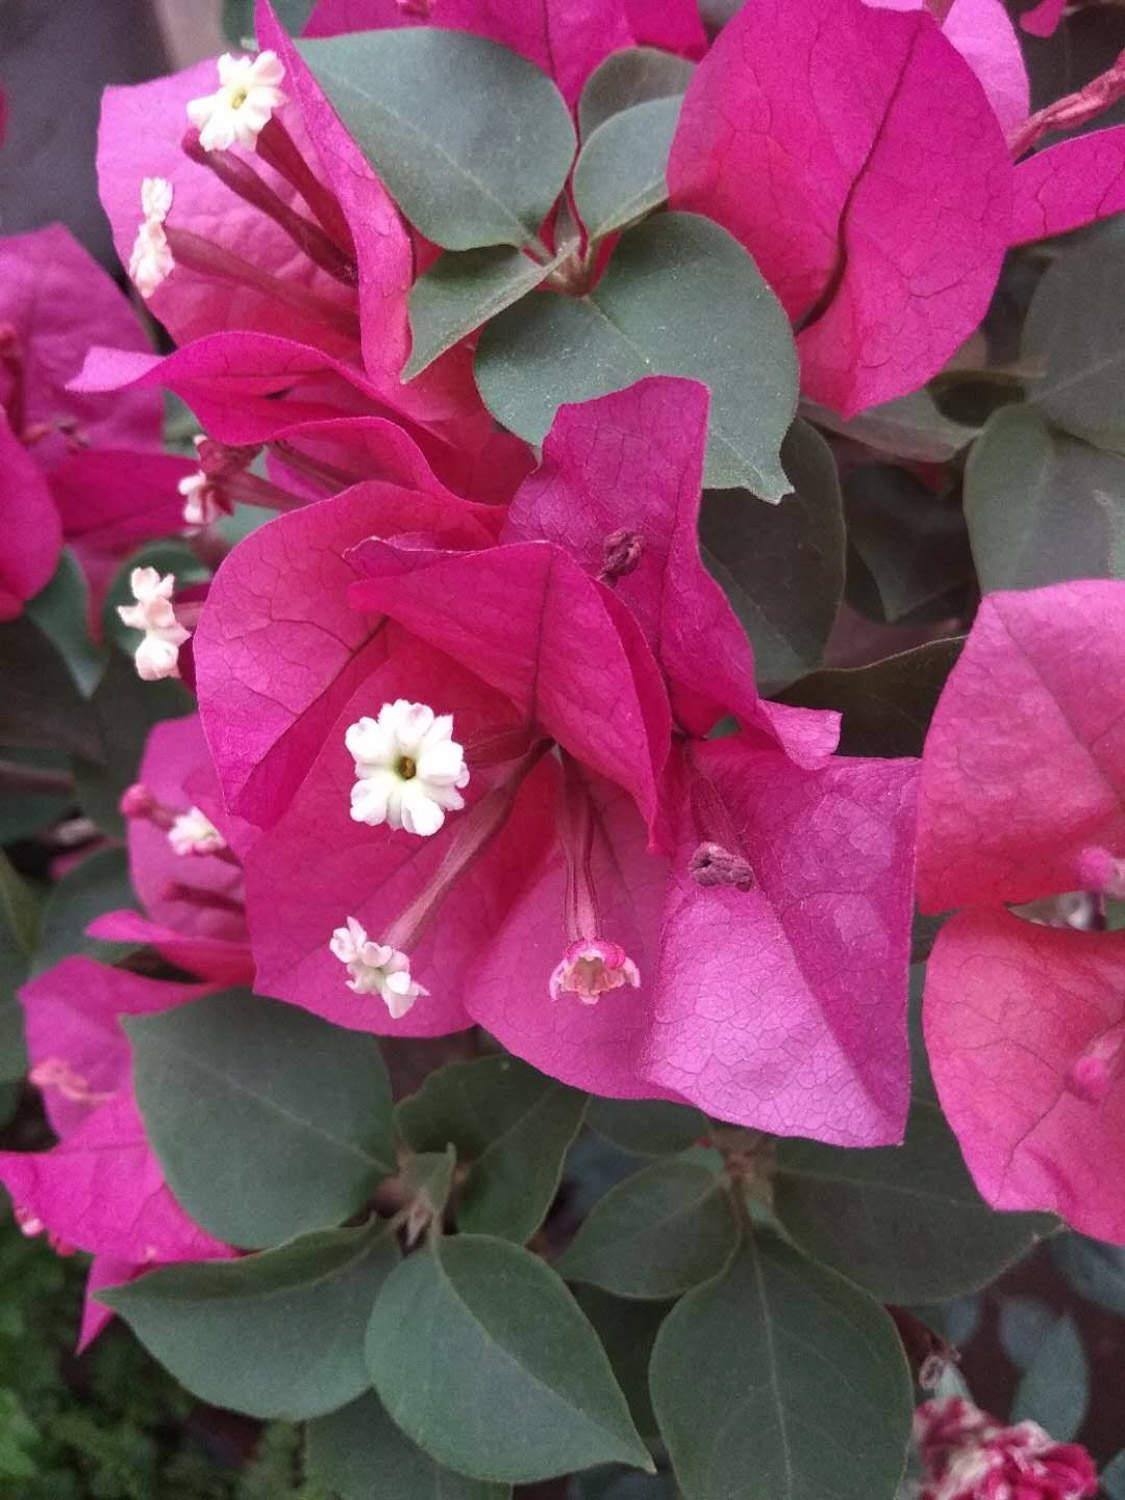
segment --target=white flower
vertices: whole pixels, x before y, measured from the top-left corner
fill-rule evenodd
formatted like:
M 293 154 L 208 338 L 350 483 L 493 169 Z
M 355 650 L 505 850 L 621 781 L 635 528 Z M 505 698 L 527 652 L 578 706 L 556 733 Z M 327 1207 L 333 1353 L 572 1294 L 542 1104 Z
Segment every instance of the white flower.
M 198 807 L 192 806 L 187 813 L 176 815 L 167 834 L 168 841 L 175 854 L 180 856 L 213 854 L 227 848 L 226 840 L 215 826 Z
M 376 720 L 365 716 L 347 728 L 344 744 L 354 758 L 356 778 L 351 794 L 351 818 L 374 827 L 385 823 L 423 837 L 433 835 L 443 826 L 446 811 L 458 811 L 465 806 L 459 790 L 470 782 L 462 746 L 452 740 L 452 715 L 437 716 L 430 707 L 401 699 L 383 705 Z
M 177 487 L 185 502 L 182 515 L 184 523 L 190 527 L 202 527 L 212 524 L 225 514 L 224 506 L 220 503 L 213 480 L 201 469 L 180 480 Z
M 380 994 L 392 1018 L 398 1020 L 411 1009 L 418 997 L 428 995 L 428 990 L 411 979 L 409 956 L 388 945 L 371 941 L 362 925 L 354 917 L 348 917 L 346 926 L 334 930 L 329 946 L 333 955 L 347 967 L 349 973 L 348 986 L 354 993 L 365 995 Z
M 253 150 L 258 135 L 271 118 L 272 112 L 287 101 L 279 86 L 285 77 L 285 68 L 273 50 L 266 50 L 253 57 L 225 54 L 218 59 L 219 87 L 215 93 L 190 101 L 187 106 L 188 118 L 200 131 L 200 143 L 206 151 L 229 149 L 234 143 Z
M 174 575 L 169 573 L 161 577 L 154 567 L 134 568 L 130 576 L 130 585 L 136 604 L 118 607 L 118 614 L 126 626 L 144 632 L 144 637 L 134 653 L 138 676 L 147 681 L 179 676 L 178 649 L 190 636 L 191 632 L 184 628 L 176 618 L 171 599 L 175 584 Z
M 141 202 L 143 218 L 132 249 L 128 269 L 129 275 L 144 298 L 149 298 L 176 266 L 163 226 L 172 205 L 173 189 L 171 182 L 162 178 L 144 178 L 141 187 Z

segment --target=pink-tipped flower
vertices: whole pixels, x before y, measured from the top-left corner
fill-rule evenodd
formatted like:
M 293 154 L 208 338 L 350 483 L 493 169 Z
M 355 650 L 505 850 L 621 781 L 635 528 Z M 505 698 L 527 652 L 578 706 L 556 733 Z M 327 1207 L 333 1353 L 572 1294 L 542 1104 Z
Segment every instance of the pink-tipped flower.
M 118 607 L 118 613 L 124 625 L 144 633 L 135 653 L 137 675 L 147 682 L 180 675 L 178 659 L 179 647 L 189 639 L 191 634 L 177 619 L 172 601 L 175 579 L 171 573 L 162 576 L 152 567 L 133 568 L 130 577 L 130 585 L 136 604 Z
M 1006 1428 L 961 1397 L 926 1402 L 915 1413 L 914 1433 L 925 1474 L 920 1500 L 1087 1500 L 1097 1492 L 1097 1472 L 1088 1452 L 1077 1444 L 1057 1444 L 1038 1424 L 1028 1421 Z
M 599 939 L 582 939 L 571 944 L 552 973 L 549 984 L 551 998 L 556 1000 L 567 994 L 575 995 L 585 1005 L 596 1005 L 603 994 L 627 986 L 639 988 L 640 976 L 636 965 L 618 944 Z
M 354 917 L 348 917 L 346 925 L 334 931 L 329 945 L 331 953 L 349 970 L 348 988 L 361 995 L 377 994 L 382 997 L 392 1018 L 398 1020 L 411 1010 L 419 996 L 426 996 L 430 992 L 411 978 L 409 956 L 390 945 L 370 940 L 365 929 Z

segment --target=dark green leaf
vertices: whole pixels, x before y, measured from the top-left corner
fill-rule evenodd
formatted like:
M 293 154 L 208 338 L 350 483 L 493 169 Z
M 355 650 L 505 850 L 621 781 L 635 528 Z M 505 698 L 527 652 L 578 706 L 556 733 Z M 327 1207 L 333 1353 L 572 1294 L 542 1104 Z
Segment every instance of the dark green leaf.
M 670 1314 L 658 1336 L 650 1369 L 654 1407 L 686 1500 L 893 1500 L 904 1466 L 912 1416 L 912 1383 L 899 1338 L 885 1310 L 842 1278 L 807 1261 L 771 1236 L 749 1239 L 721 1277 L 689 1293 Z
M 2 746 L 0 750 L 0 845 L 6 845 L 36 835 L 62 819 L 75 805 L 68 755 L 63 751 Z
M 210 1403 L 261 1418 L 299 1419 L 319 1416 L 355 1399 L 368 1386 L 363 1344 L 365 1324 L 379 1289 L 400 1258 L 396 1238 L 379 1225 L 314 1233 L 269 1252 L 240 1259 L 166 1267 L 98 1296 L 123 1316 L 148 1350 L 193 1394 Z
M 983 591 L 1022 589 L 1083 577 L 1125 578 L 1125 459 L 1052 430 L 1035 406 L 1007 406 L 991 418 L 971 452 L 965 475 L 964 504 L 974 559 Z
M 660 1100 L 627 1100 L 591 1098 L 585 1122 L 600 1135 L 625 1151 L 638 1155 L 659 1156 L 679 1153 L 697 1143 L 710 1132 L 708 1117 L 693 1107 Z
M 915 1066 L 913 1101 L 903 1146 L 852 1151 L 797 1139 L 779 1141 L 774 1189 L 774 1213 L 799 1247 L 886 1302 L 905 1304 L 941 1301 L 983 1287 L 1057 1226 L 1057 1219 L 1045 1214 L 995 1212 L 982 1201 L 964 1164 L 957 1141 L 941 1113 L 919 1033 L 913 1039 Z M 913 977 L 915 996 L 924 972 L 917 967 Z
M 923 1322 L 940 1333 L 948 1342 L 958 1348 L 968 1344 L 979 1329 L 983 1314 L 983 1296 L 978 1293 L 949 1299 L 940 1303 L 924 1305 L 913 1309 Z
M 541 443 L 560 405 L 618 391 L 651 374 L 675 375 L 705 382 L 713 394 L 705 480 L 712 488 L 747 488 L 764 500 L 778 500 L 789 490 L 778 452 L 795 410 L 797 374 L 795 348 L 786 316 L 742 246 L 716 224 L 693 214 L 658 215 L 623 234 L 602 281 L 583 299 L 543 293 L 525 299 L 489 323 L 478 345 L 476 372 L 481 394 L 497 419 L 531 443 Z
M 650 100 L 613 115 L 590 135 L 574 167 L 573 188 L 578 213 L 591 238 L 596 240 L 641 218 L 667 199 L 666 167 L 682 101 L 676 97 Z
M 64 662 L 81 694 L 88 699 L 98 682 L 105 663 L 105 650 L 90 639 L 88 622 L 89 592 L 83 572 L 70 549 L 63 549 L 57 570 L 45 589 L 28 603 L 26 612 L 53 644 Z
M 300 43 L 299 48 L 322 87 L 408 219 L 428 238 L 447 249 L 466 250 L 488 245 L 531 245 L 564 184 L 577 144 L 567 107 L 552 81 L 531 63 L 495 43 L 465 32 L 422 27 L 372 31 Z
M 976 429 L 950 420 L 942 414 L 928 391 L 924 388 L 901 398 L 869 409 L 850 419 L 844 419 L 830 410 L 810 402 L 802 402 L 802 413 L 810 420 L 834 433 L 895 457 L 923 462 L 948 462 L 974 438 Z
M 310 1477 L 330 1488 L 342 1500 L 372 1500 L 376 1496 L 390 1500 L 509 1500 L 511 1485 L 490 1483 L 462 1476 L 438 1465 L 399 1430 L 375 1394 L 370 1392 L 348 1406 L 308 1425 L 307 1432 L 307 1464 Z
M 93 760 L 76 755 L 73 766 L 78 799 L 84 812 L 109 836 L 123 837 L 126 828 L 118 806 L 122 792 L 137 778 L 140 763 L 151 727 L 164 719 L 185 716 L 195 707 L 191 697 L 181 683 L 172 679 L 147 683 L 137 676 L 132 660 L 117 652 L 111 652 L 104 672 L 91 701 L 99 732 L 100 748 Z
M 1005 1296 L 999 1302 L 999 1336 L 1005 1352 L 1017 1369 L 1025 1371 L 1032 1365 L 1045 1339 L 1055 1325 L 1056 1315 L 1049 1305 L 1038 1298 L 1015 1296 Z
M 1125 374 L 1125 306 L 1120 293 L 1125 274 L 1125 244 L 1117 239 L 1100 237 L 1093 242 L 1066 246 L 1039 282 L 1024 328 L 1022 350 L 1025 362 L 1043 365 L 1043 377 L 1032 386 L 1032 399 L 1056 425 L 1093 443 L 1118 449 L 1125 448 L 1125 420 L 1121 400 L 1122 379 Z
M 705 493 L 700 520 L 701 551 L 710 571 L 723 588 L 753 643 L 757 680 L 763 691 L 774 691 L 819 665 L 844 590 L 844 527 L 841 492 L 835 462 L 827 444 L 809 424 L 797 420 L 786 437 L 780 453 L 794 492 L 778 508 L 755 505 L 747 494 Z
M 1073 1290 L 1080 1296 L 1125 1317 L 1125 1247 L 1103 1243 L 1074 1233 L 1058 1236 L 1051 1244 L 1052 1255 L 1059 1270 Z
M 1040 1424 L 1059 1442 L 1067 1442 L 1076 1435 L 1085 1418 L 1089 1395 L 1089 1376 L 1087 1360 L 1079 1333 L 1071 1319 L 1065 1316 L 1058 1319 L 1043 1339 L 1035 1356 L 1019 1384 L 1013 1404 L 1012 1421 L 1032 1420 Z
M 5 854 L 0 849 L 0 1082 L 22 1079 L 27 1065 L 22 1012 L 16 991 L 27 976 L 29 961 L 37 943 L 42 913 L 41 899 L 15 870 Z
M 937 700 L 962 647 L 962 639 L 939 640 L 861 668 L 825 669 L 800 680 L 780 696 L 783 702 L 812 708 L 835 709 L 842 713 L 841 754 L 864 756 L 919 756 Z
M 593 1325 L 608 1355 L 617 1380 L 626 1396 L 634 1422 L 646 1441 L 655 1441 L 659 1436 L 648 1387 L 648 1369 L 655 1338 L 672 1304 L 616 1297 L 596 1287 L 586 1285 L 578 1287 L 575 1294 L 580 1306 Z
M 849 601 L 857 608 L 875 619 L 894 623 L 972 583 L 973 565 L 964 517 L 957 502 L 936 494 L 903 467 L 871 464 L 851 469 L 845 484 L 845 510 L 849 548 L 862 567 L 849 569 Z M 851 586 L 853 572 L 869 587 L 858 592 Z
M 597 1203 L 555 1266 L 565 1278 L 592 1284 L 619 1296 L 658 1300 L 673 1298 L 719 1273 L 737 1245 L 738 1230 L 729 1190 L 715 1163 L 700 1160 L 711 1153 L 697 1152 L 656 1162 L 620 1183 Z
M 1125 1500 L 1125 1450 L 1122 1450 L 1101 1473 L 1101 1484 L 1104 1491 L 1109 1500 Z
M 39 942 L 32 965 L 32 974 L 40 974 L 70 955 L 85 954 L 113 960 L 132 950 L 128 945 L 104 943 L 86 935 L 86 927 L 98 916 L 108 911 L 136 906 L 129 874 L 127 853 L 122 848 L 102 848 L 87 856 L 52 887 L 44 908 Z
M 677 1500 L 678 1492 L 670 1476 L 663 1474 L 649 1475 L 625 1470 L 618 1466 L 598 1468 L 572 1477 L 566 1500 Z
M 561 260 L 559 255 L 542 264 L 517 249 L 503 245 L 458 252 L 445 252 L 415 283 L 410 296 L 410 318 L 413 341 L 411 354 L 402 376 L 404 382 L 413 379 L 455 344 L 541 283 Z
M 101 752 L 96 720 L 88 702 L 82 696 L 61 655 L 46 635 L 27 615 L 0 624 L 0 681 L 4 682 L 0 698 L 0 740 L 4 745 L 57 747 L 96 758 Z
M 416 1151 L 439 1151 L 452 1144 L 461 1160 L 470 1164 L 458 1210 L 458 1226 L 466 1232 L 494 1234 L 523 1243 L 542 1223 L 557 1191 L 564 1158 L 582 1122 L 587 1096 L 544 1076 L 527 1065 L 508 1056 L 496 1056 L 465 1063 L 453 1063 L 432 1073 L 419 1092 L 398 1104 L 396 1123 L 404 1139 Z
M 694 71 L 694 65 L 686 59 L 649 47 L 621 49 L 610 55 L 591 75 L 584 86 L 579 103 L 579 124 L 583 140 L 588 139 L 597 128 L 613 116 L 636 105 L 653 100 L 682 97 Z
M 342 1030 L 297 1008 L 230 990 L 156 1015 L 130 1018 L 125 1023 L 132 1043 L 137 1096 L 150 1140 L 176 1197 L 197 1221 L 227 1243 L 254 1248 L 272 1245 L 301 1233 L 339 1223 L 362 1207 L 377 1182 L 394 1170 L 389 1084 L 377 1043 L 372 1037 Z
M 591 1326 L 559 1278 L 542 1261 L 515 1245 L 488 1237 L 463 1234 L 409 1257 L 388 1279 L 377 1299 L 368 1332 L 367 1356 L 374 1387 L 397 1424 L 439 1462 L 474 1477 L 501 1482 L 529 1482 L 605 1462 L 617 1461 L 652 1468 L 605 1354 Z

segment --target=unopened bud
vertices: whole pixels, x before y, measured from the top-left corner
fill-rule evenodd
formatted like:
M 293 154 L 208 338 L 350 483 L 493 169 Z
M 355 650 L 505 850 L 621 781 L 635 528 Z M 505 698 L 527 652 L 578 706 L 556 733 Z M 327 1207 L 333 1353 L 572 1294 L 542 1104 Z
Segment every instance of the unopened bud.
M 638 565 L 644 549 L 644 540 L 640 533 L 626 529 L 619 529 L 606 536 L 603 545 L 603 565 L 600 577 L 603 582 L 612 582 L 633 572 Z
M 701 843 L 691 857 L 688 868 L 692 879 L 702 887 L 728 886 L 743 891 L 749 891 L 756 883 L 753 870 L 747 860 L 716 843 Z

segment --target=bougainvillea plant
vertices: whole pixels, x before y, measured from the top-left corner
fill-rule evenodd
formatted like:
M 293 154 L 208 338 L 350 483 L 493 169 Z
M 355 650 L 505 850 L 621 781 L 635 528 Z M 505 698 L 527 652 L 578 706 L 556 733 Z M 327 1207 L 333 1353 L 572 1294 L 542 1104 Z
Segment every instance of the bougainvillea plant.
M 1000 0 L 756 0 L 698 10 L 690 0 L 322 0 L 310 8 L 258 3 L 222 57 L 105 95 L 97 146 L 98 183 L 122 267 L 118 288 L 58 226 L 0 241 L 0 708 L 2 1180 L 20 1231 L 90 1261 L 80 1349 L 120 1319 L 195 1398 L 255 1419 L 300 1422 L 309 1481 L 344 1500 L 501 1500 L 522 1486 L 575 1500 L 1073 1500 L 1125 1493 L 1125 1462 L 1097 1429 L 1099 1389 L 1077 1321 L 999 1280 L 1024 1262 L 1048 1266 L 1105 1309 L 1125 1301 L 1125 430 L 1121 402 L 1125 26 L 1043 2 L 1014 24 Z M 1013 1378 L 973 1399 L 973 1337 L 992 1306 Z

